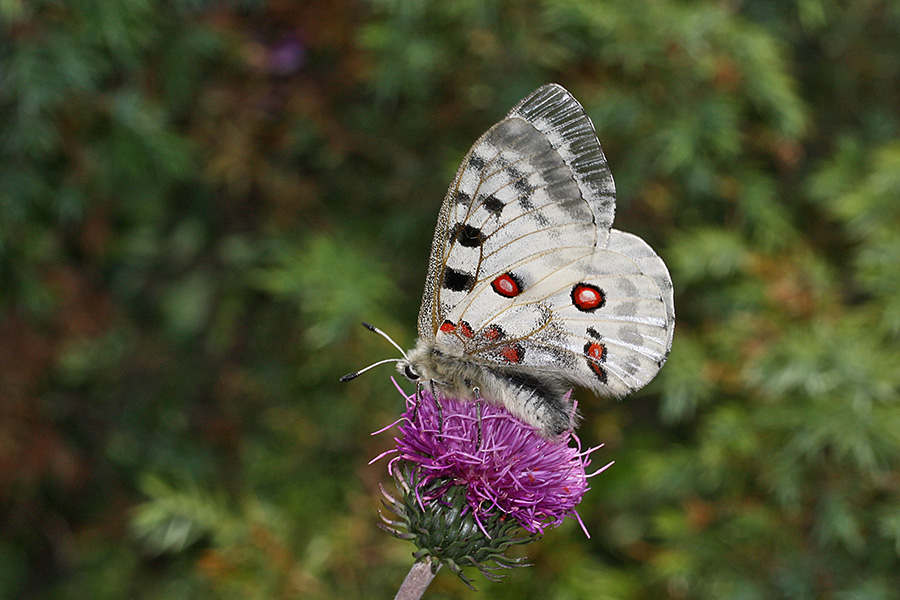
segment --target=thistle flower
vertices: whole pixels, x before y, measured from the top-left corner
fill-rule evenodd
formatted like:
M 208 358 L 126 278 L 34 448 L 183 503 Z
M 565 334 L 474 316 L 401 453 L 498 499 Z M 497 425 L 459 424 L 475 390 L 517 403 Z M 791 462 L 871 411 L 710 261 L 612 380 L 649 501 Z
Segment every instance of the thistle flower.
M 412 540 L 420 549 L 413 554 L 419 560 L 431 560 L 433 573 L 443 564 L 460 576 L 470 588 L 472 580 L 463 575 L 462 566 L 475 566 L 489 579 L 498 580 L 496 569 L 527 565 L 520 559 L 509 559 L 503 553 L 509 546 L 531 542 L 569 517 L 578 521 L 585 533 L 589 536 L 575 509 L 588 489 L 586 469 L 590 463 L 589 455 L 598 448 L 582 450 L 578 439 L 571 430 L 554 441 L 543 438 L 535 428 L 520 421 L 503 409 L 483 401 L 475 402 L 442 397 L 439 406 L 429 391 L 422 391 L 417 395 L 406 396 L 406 411 L 396 423 L 399 430 L 395 448 L 376 458 L 393 455 L 388 467 L 402 496 L 398 499 L 385 492 L 386 505 L 400 520 L 390 519 L 382 515 L 383 529 L 400 538 Z

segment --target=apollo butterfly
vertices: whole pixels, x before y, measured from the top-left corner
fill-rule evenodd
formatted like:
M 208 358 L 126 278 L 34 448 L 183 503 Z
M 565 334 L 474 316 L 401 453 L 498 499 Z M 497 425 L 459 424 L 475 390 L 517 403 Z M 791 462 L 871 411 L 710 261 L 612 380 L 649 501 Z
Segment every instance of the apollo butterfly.
M 620 397 L 647 384 L 663 366 L 671 347 L 674 327 L 673 285 L 666 267 L 650 246 L 637 236 L 612 229 L 615 207 L 615 185 L 591 121 L 576 99 L 563 87 L 550 83 L 533 92 L 476 142 L 464 159 L 440 209 L 419 317 L 417 345 L 397 361 L 399 371 L 417 383 L 429 383 L 438 397 L 482 400 L 500 405 L 551 439 L 574 426 L 574 408 L 568 392 L 575 385 L 606 395 Z M 363 371 L 357 371 L 341 379 L 351 379 Z

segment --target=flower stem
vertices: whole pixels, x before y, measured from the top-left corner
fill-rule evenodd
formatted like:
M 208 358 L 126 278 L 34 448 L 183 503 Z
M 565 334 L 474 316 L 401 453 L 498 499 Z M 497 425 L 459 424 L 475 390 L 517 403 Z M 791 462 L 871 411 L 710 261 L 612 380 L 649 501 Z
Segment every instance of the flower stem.
M 432 572 L 432 562 L 429 556 L 424 559 L 415 562 L 406 577 L 396 595 L 394 600 L 416 600 L 420 599 L 440 568 L 440 563 Z

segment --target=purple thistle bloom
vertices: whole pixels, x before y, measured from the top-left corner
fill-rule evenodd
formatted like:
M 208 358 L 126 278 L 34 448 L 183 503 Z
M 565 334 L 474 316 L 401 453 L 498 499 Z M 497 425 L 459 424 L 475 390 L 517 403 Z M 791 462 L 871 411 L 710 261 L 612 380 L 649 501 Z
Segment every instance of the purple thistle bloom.
M 574 517 L 588 534 L 575 509 L 588 489 L 586 469 L 590 463 L 589 456 L 597 447 L 582 451 L 578 438 L 570 430 L 554 442 L 542 437 L 537 429 L 518 420 L 502 408 L 483 401 L 475 402 L 441 397 L 441 411 L 428 391 L 421 391 L 417 402 L 415 395 L 406 396 L 407 411 L 397 423 L 401 435 L 395 438 L 397 444 L 391 464 L 392 471 L 397 461 L 405 461 L 415 466 L 420 477 L 418 501 L 423 507 L 437 500 L 452 486 L 465 487 L 467 505 L 484 533 L 481 523 L 498 516 L 514 519 L 523 528 L 532 534 L 542 534 L 548 528 L 556 527 L 567 517 Z M 575 441 L 575 446 L 568 445 L 570 439 Z

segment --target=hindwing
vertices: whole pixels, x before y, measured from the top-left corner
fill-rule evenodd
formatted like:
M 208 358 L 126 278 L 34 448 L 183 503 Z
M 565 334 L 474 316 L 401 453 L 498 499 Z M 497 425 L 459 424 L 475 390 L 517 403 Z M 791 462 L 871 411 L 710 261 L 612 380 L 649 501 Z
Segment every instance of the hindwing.
M 508 298 L 497 292 L 491 282 L 480 282 L 467 298 L 450 312 L 436 334 L 436 346 L 491 364 L 517 369 L 525 368 L 536 374 L 587 387 L 605 395 L 621 396 L 640 388 L 652 379 L 666 360 L 671 343 L 672 322 L 671 284 L 658 279 L 649 265 L 665 267 L 655 254 L 635 259 L 607 247 L 587 254 L 561 250 L 536 261 L 517 263 L 511 266 L 510 274 L 520 281 L 522 293 Z M 612 230 L 610 238 L 619 247 L 650 249 L 645 243 L 635 236 Z

